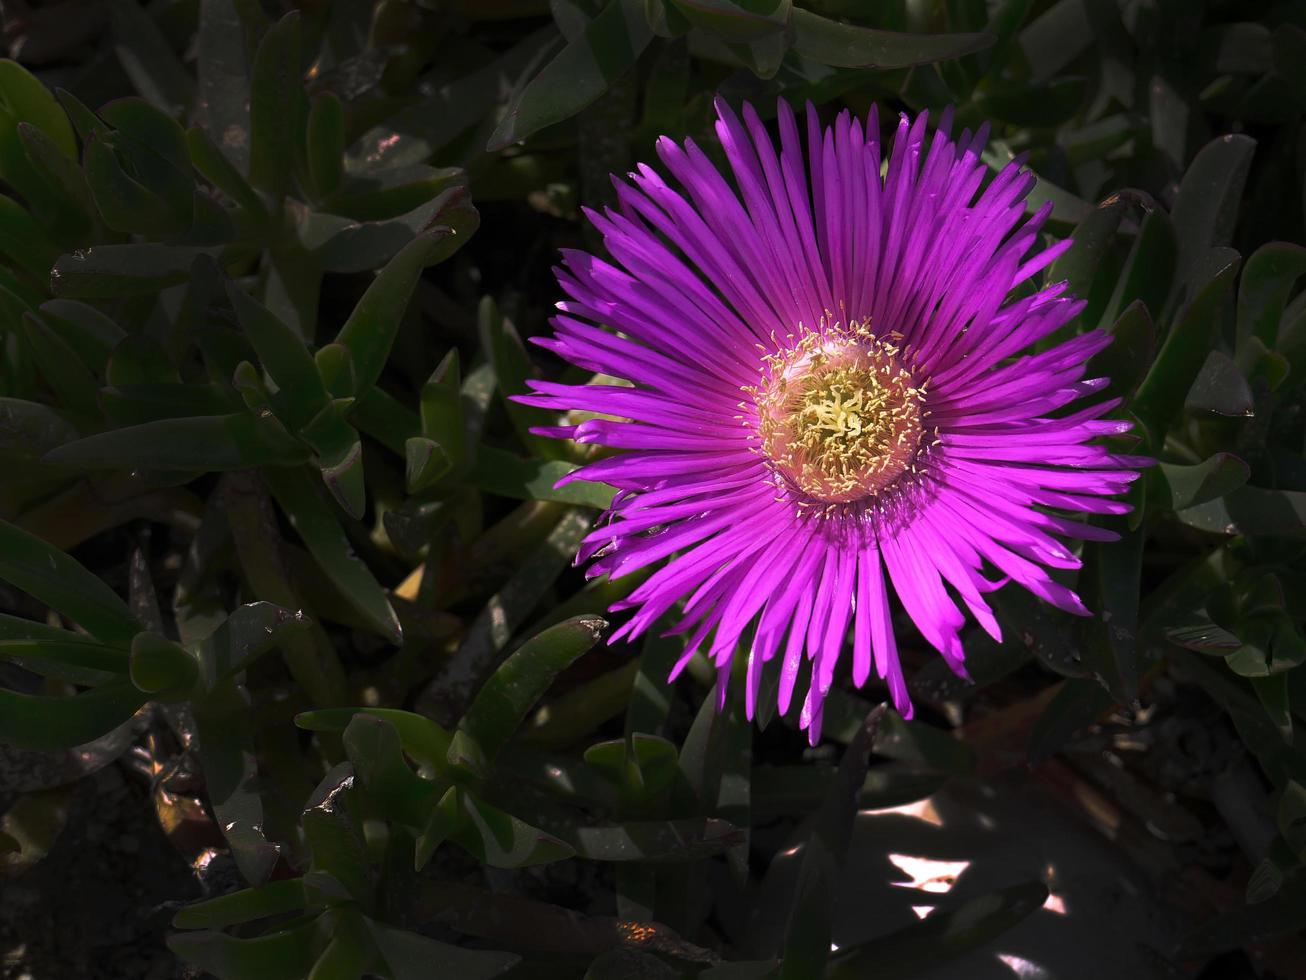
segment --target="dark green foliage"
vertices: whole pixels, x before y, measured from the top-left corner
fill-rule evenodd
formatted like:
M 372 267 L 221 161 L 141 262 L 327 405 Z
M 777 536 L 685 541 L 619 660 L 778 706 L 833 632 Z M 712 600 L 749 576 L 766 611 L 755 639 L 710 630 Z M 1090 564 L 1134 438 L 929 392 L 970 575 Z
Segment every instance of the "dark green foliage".
M 144 773 L 161 826 L 208 896 L 176 911 L 169 948 L 220 980 L 462 977 L 901 978 L 955 964 L 1040 910 L 1056 880 L 1012 872 L 997 885 L 911 899 L 935 909 L 923 922 L 885 920 L 841 950 L 840 880 L 855 854 L 856 809 L 898 807 L 1025 763 L 1148 872 L 1193 864 L 1175 793 L 1208 824 L 1192 889 L 1227 909 L 1177 903 L 1173 947 L 1151 953 L 1177 971 L 1243 946 L 1300 963 L 1289 936 L 1306 926 L 1306 637 L 1306 76 L 1306 5 L 1160 0 L 323 0 L 111 1 L 80 35 L 52 3 L 5 25 L 18 60 L 0 60 L 0 804 L 0 876 L 18 875 L 57 846 L 75 779 L 114 763 Z M 568 565 L 613 487 L 556 481 L 591 457 L 590 450 L 533 435 L 551 413 L 508 400 L 560 366 L 524 341 L 543 332 L 558 293 L 548 272 L 559 247 L 595 246 L 578 209 L 611 202 L 608 177 L 650 157 L 657 135 L 690 136 L 717 154 L 710 102 L 718 93 L 772 118 L 777 97 L 832 113 L 956 108 L 955 128 L 994 125 L 985 161 L 995 168 L 1022 153 L 1040 178 L 1028 204 L 1054 204 L 1047 237 L 1076 241 L 1044 274 L 1088 302 L 1072 331 L 1106 329 L 1116 340 L 1092 365 L 1137 425 L 1118 448 L 1158 459 L 1131 493 L 1132 515 L 1102 520 L 1121 540 L 1086 544 L 1076 586 L 1096 616 L 1080 622 L 1005 588 L 993 597 L 1006 639 L 966 638 L 974 687 L 953 678 L 902 625 L 904 654 L 923 719 L 908 722 L 835 682 L 824 729 L 843 754 L 809 753 L 764 686 L 755 726 L 734 694 L 715 711 L 715 671 L 699 654 L 677 686 L 664 683 L 684 638 L 652 635 L 637 646 L 601 644 L 607 611 L 647 577 L 586 583 Z M 1246 804 L 1176 777 L 1141 804 L 1092 761 L 1103 750 L 1137 781 L 1156 715 L 1203 717 Z

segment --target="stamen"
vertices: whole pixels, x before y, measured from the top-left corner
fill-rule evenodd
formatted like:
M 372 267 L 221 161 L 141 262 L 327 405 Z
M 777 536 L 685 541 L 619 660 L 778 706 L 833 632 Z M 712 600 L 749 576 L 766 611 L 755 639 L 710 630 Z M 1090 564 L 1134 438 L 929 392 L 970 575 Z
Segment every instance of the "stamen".
M 762 384 L 751 390 L 756 403 L 762 451 L 783 478 L 812 502 L 839 504 L 872 498 L 912 469 L 922 443 L 925 392 L 903 363 L 901 347 L 873 335 L 866 324 L 832 327 L 823 322 L 817 331 L 806 332 L 791 348 L 765 358 Z

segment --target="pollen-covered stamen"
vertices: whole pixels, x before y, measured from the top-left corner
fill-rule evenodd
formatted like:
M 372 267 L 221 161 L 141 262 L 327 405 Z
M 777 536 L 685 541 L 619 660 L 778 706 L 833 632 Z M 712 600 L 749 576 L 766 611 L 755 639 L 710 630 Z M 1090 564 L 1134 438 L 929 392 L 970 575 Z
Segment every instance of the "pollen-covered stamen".
M 924 393 L 904 364 L 900 348 L 871 334 L 867 327 L 856 326 L 808 333 L 787 350 L 766 358 L 763 383 L 754 390 L 763 452 L 783 477 L 811 500 L 829 503 L 846 503 L 870 498 L 896 481 L 913 465 L 922 443 Z

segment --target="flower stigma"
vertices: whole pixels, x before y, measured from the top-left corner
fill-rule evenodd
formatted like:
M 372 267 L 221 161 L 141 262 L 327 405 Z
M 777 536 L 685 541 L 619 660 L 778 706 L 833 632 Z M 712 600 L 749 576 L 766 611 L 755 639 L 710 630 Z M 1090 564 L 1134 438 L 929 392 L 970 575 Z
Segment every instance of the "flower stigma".
M 807 332 L 793 345 L 764 359 L 763 382 L 753 390 L 758 412 L 758 427 L 763 454 L 784 479 L 814 503 L 849 503 L 873 497 L 896 482 L 914 463 L 922 442 L 925 394 L 905 365 L 901 348 L 872 334 L 865 324 L 834 331 Z

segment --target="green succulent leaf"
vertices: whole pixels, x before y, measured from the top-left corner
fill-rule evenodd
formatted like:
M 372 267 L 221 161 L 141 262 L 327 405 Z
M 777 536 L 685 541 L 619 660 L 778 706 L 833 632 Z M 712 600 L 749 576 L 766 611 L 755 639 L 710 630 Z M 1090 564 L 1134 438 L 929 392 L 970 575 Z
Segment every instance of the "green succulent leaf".
M 353 394 L 362 394 L 374 385 L 387 360 L 401 321 L 421 273 L 442 237 L 442 232 L 434 230 L 419 236 L 403 247 L 378 275 L 356 306 L 336 338 L 336 343 L 349 350 L 356 375 L 353 388 Z
M 234 470 L 255 466 L 289 466 L 306 461 L 308 451 L 273 420 L 260 418 L 250 413 L 241 412 L 227 415 L 163 419 L 100 433 L 65 444 L 45 455 L 46 462 L 92 469 L 116 469 L 136 467 L 161 470 L 202 471 Z
M 190 247 L 142 243 L 121 245 L 103 245 L 60 256 L 50 273 L 50 288 L 56 296 L 67 299 L 112 299 L 152 293 L 186 281 L 196 257 L 201 250 Z
M 465 791 L 458 790 L 465 817 L 450 835 L 450 839 L 481 861 L 495 868 L 523 868 L 567 859 L 576 853 L 573 847 L 553 835 L 541 830 Z
M 197 678 L 199 667 L 194 656 L 182 646 L 150 631 L 141 631 L 133 640 L 131 648 L 130 671 L 132 681 L 138 689 L 148 694 L 158 694 L 189 690 Z
M 1246 135 L 1224 135 L 1206 145 L 1193 160 L 1181 182 L 1172 213 L 1179 249 L 1177 259 L 1178 283 L 1204 282 L 1207 277 L 1196 278 L 1197 271 L 1207 267 L 1210 250 L 1229 245 L 1256 142 Z
M 575 115 L 602 96 L 612 84 L 632 68 L 653 37 L 646 18 L 642 0 L 614 0 L 602 9 L 577 37 L 569 42 L 515 97 L 487 144 L 487 150 L 494 152 Z
M 1306 248 L 1288 242 L 1273 242 L 1265 244 L 1250 256 L 1243 270 L 1239 288 L 1237 312 L 1237 335 L 1240 345 L 1254 336 L 1268 347 L 1274 347 L 1278 339 L 1280 319 L 1297 280 L 1306 273 Z
M 467 767 L 474 773 L 485 774 L 497 755 L 518 728 L 529 710 L 546 691 L 557 675 L 596 643 L 607 624 L 597 617 L 578 617 L 549 628 L 527 642 L 503 663 L 485 683 L 460 723 L 449 750 L 450 762 Z
M 380 635 L 396 644 L 402 642 L 402 630 L 384 591 L 366 565 L 355 554 L 334 513 L 316 491 L 307 472 L 301 468 L 265 469 L 264 479 L 289 519 L 326 575 L 356 611 L 362 615 Z
M 70 618 L 102 642 L 126 648 L 143 627 L 120 598 L 98 577 L 72 558 L 38 538 L 7 522 L 0 521 L 0 578 Z
M 475 464 L 467 475 L 468 482 L 482 490 L 515 499 L 532 500 L 549 500 L 601 509 L 609 507 L 616 490 L 606 484 L 580 480 L 558 487 L 557 482 L 578 468 L 576 464 L 555 460 L 526 459 L 505 451 L 483 446 L 478 448 Z
M 250 83 L 249 122 L 249 179 L 251 184 L 278 199 L 285 193 L 287 179 L 292 169 L 296 124 L 301 118 L 301 27 L 299 11 L 291 11 L 265 32 L 253 57 Z
M 1220 452 L 1195 465 L 1161 463 L 1158 468 L 1167 487 L 1169 508 L 1178 511 L 1197 506 L 1227 495 L 1246 484 L 1250 476 L 1250 469 L 1244 461 L 1233 454 Z
M 1184 398 L 1198 374 L 1213 343 L 1218 327 L 1218 310 L 1231 291 L 1240 261 L 1238 253 L 1226 248 L 1213 248 L 1205 255 L 1201 269 L 1194 281 L 1198 283 L 1192 297 L 1178 313 L 1154 362 L 1144 378 L 1132 405 L 1133 411 L 1147 424 L 1155 439 L 1166 429 L 1182 407 Z
M 317 922 L 310 920 L 253 938 L 238 939 L 216 931 L 204 931 L 180 933 L 168 937 L 168 946 L 174 953 L 221 980 L 242 980 L 251 976 L 258 976 L 272 980 L 304 980 L 317 958 L 318 939 L 321 929 Z
M 1211 351 L 1192 384 L 1185 399 L 1184 407 L 1191 411 L 1207 412 L 1229 417 L 1248 417 L 1253 415 L 1253 396 L 1250 388 L 1234 360 L 1220 351 Z
M 228 284 L 228 295 L 242 328 L 279 392 L 280 416 L 291 431 L 297 431 L 309 422 L 328 402 L 329 396 L 313 359 L 300 336 L 265 307 L 233 284 Z
M 243 669 L 264 653 L 276 646 L 287 636 L 306 630 L 311 623 L 301 610 L 293 611 L 269 602 L 260 601 L 241 605 L 222 621 L 213 632 L 199 643 L 197 651 L 205 683 L 209 688 Z
M 817 62 L 838 67 L 892 69 L 956 58 L 979 51 L 993 44 L 995 38 L 990 34 L 918 35 L 871 29 L 841 23 L 795 7 L 792 12 L 793 46 L 798 53 Z
M 518 964 L 522 957 L 512 953 L 475 949 L 443 943 L 420 934 L 401 930 L 367 919 L 367 925 L 374 941 L 395 980 L 425 980 L 429 977 L 432 963 L 437 963 L 460 980 L 490 980 L 503 974 Z
M 28 695 L 0 688 L 0 742 L 23 748 L 51 750 L 81 745 L 104 735 L 130 719 L 146 700 L 146 696 L 127 681 L 117 681 L 75 695 L 62 697 Z
M 952 909 L 938 909 L 922 922 L 879 939 L 841 951 L 834 958 L 828 976 L 835 980 L 848 980 L 861 976 L 870 963 L 884 978 L 907 978 L 925 969 L 948 962 L 960 954 L 1004 934 L 1042 907 L 1048 896 L 1048 887 L 1040 881 L 1030 881 L 973 898 Z
M 329 732 L 344 732 L 354 717 L 360 714 L 372 715 L 391 724 L 398 734 L 405 752 L 420 763 L 444 774 L 447 770 L 447 759 L 451 734 L 429 718 L 410 712 L 386 708 L 330 708 L 301 713 L 295 720 L 299 727 L 310 731 Z
M 339 187 L 344 177 L 343 160 L 346 139 L 344 110 L 341 101 L 333 92 L 323 92 L 314 97 L 308 119 L 306 157 L 309 177 L 315 194 L 321 197 L 329 195 Z

